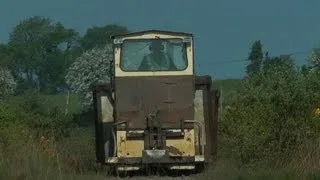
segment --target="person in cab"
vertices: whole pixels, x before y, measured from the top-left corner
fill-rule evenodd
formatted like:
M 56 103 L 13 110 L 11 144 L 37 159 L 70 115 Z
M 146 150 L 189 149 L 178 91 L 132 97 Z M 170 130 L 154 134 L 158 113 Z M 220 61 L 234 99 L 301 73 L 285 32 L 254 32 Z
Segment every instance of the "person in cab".
M 139 68 L 140 71 L 159 71 L 176 70 L 176 68 L 172 60 L 164 51 L 164 47 L 161 41 L 157 40 L 153 40 L 149 48 L 150 52 L 149 54 L 145 55 Z

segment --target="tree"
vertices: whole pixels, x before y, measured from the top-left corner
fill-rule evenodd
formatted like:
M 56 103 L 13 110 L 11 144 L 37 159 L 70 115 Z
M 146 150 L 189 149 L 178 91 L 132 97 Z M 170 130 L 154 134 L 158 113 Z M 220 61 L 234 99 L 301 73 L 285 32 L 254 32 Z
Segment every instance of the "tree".
M 252 43 L 251 51 L 249 55 L 248 59 L 250 62 L 250 63 L 246 68 L 246 72 L 248 76 L 249 76 L 254 73 L 260 72 L 261 66 L 263 60 L 263 56 L 262 45 L 260 41 L 261 40 L 256 40 L 258 41 L 254 41 L 253 45 Z
M 89 109 L 92 104 L 92 92 L 88 89 L 92 83 L 105 83 L 109 82 L 110 78 L 109 73 L 110 75 L 110 62 L 114 56 L 112 54 L 113 52 L 111 44 L 108 44 L 103 47 L 96 47 L 83 53 L 70 67 L 68 70 L 65 78 L 67 83 L 71 89 L 75 93 L 80 94 L 82 100 L 82 104 L 85 109 Z
M 306 65 L 302 65 L 301 68 L 301 72 L 304 76 L 308 75 L 309 72 L 311 68 L 310 67 Z
M 129 31 L 126 27 L 114 24 L 110 24 L 112 25 L 108 25 L 101 27 L 94 26 L 94 27 L 88 29 L 86 33 L 81 40 L 81 45 L 84 50 L 88 50 L 94 47 L 101 47 L 105 45 L 106 44 L 111 42 L 110 36 L 118 34 L 122 34 L 130 32 Z
M 10 59 L 9 46 L 8 46 L 4 44 L 0 44 L 0 67 L 4 67 L 9 68 L 10 66 L 10 62 L 11 64 Z
M 243 163 L 260 162 L 270 160 L 272 164 L 276 158 L 286 155 L 291 150 L 307 140 L 318 138 L 320 122 L 312 117 L 312 111 L 317 106 L 320 95 L 319 92 L 320 88 L 320 84 L 316 77 L 316 72 L 310 73 L 305 76 L 301 74 L 300 70 L 296 68 L 292 58 L 274 57 L 269 60 L 263 72 L 258 72 L 253 76 L 244 80 L 244 88 L 235 98 L 230 108 L 224 111 L 225 116 L 220 128 L 221 132 L 221 139 L 225 139 L 234 150 L 232 153 Z
M 9 95 L 12 95 L 15 91 L 17 84 L 14 78 L 9 70 L 5 68 L 1 67 L 0 68 L 0 98 L 4 98 Z
M 14 78 L 10 70 L 9 71 L 11 61 L 10 60 L 10 55 L 8 46 L 6 45 L 1 44 L 0 47 L 0 98 L 3 98 L 9 95 L 11 95 L 15 92 L 17 85 L 17 83 Z
M 318 48 L 314 48 L 312 51 L 312 52 L 308 59 L 310 65 L 313 70 L 319 70 L 320 66 L 320 49 Z
M 78 33 L 77 33 L 72 29 L 67 29 L 59 22 L 55 23 L 51 19 L 35 16 L 36 17 L 31 17 L 24 20 L 14 27 L 12 32 L 10 33 L 9 42 L 10 49 L 13 51 L 11 59 L 13 59 L 12 66 L 13 76 L 19 81 L 20 89 L 35 88 L 41 91 L 54 92 L 59 88 L 64 86 L 64 77 L 65 69 L 72 63 L 74 58 L 72 56 L 77 48 Z

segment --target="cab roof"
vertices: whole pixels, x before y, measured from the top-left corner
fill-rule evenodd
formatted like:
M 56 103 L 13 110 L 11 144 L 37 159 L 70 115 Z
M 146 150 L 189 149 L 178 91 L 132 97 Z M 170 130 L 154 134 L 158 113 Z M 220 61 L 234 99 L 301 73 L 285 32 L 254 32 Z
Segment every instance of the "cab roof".
M 111 39 L 122 38 L 136 36 L 147 34 L 160 34 L 167 35 L 182 36 L 186 36 L 193 37 L 193 34 L 191 33 L 183 32 L 171 31 L 159 30 L 151 29 L 153 30 L 140 31 L 134 32 L 123 34 L 115 35 L 111 36 Z

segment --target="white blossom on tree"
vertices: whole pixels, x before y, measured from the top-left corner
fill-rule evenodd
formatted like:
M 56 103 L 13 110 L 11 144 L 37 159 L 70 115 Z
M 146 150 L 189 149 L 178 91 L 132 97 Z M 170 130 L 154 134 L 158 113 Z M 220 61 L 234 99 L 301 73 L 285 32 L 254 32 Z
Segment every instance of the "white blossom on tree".
M 9 69 L 4 68 L 0 67 L 0 97 L 4 97 L 13 94 L 17 86 L 17 84 Z
M 97 47 L 92 49 L 85 52 L 78 58 L 76 60 L 70 67 L 67 72 L 66 77 L 66 82 L 70 87 L 73 93 L 81 94 L 82 100 L 82 104 L 84 108 L 89 108 L 92 104 L 93 100 L 92 96 L 92 92 L 89 88 L 92 83 L 108 83 L 110 79 L 109 75 L 110 63 L 113 57 L 112 45 L 108 44 L 102 48 Z

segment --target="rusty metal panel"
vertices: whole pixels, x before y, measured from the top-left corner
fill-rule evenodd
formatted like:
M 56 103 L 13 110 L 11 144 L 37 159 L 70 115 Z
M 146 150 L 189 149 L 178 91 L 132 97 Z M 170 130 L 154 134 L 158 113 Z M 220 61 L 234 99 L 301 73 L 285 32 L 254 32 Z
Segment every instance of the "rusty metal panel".
M 210 90 L 211 86 L 211 83 L 207 85 L 200 88 L 203 90 L 203 106 L 205 125 L 206 137 L 205 156 L 207 161 L 210 162 L 211 160 L 212 143 L 211 139 L 212 139 L 211 135 L 212 135 L 210 131 L 212 131 L 212 125 L 211 123 L 213 118 L 212 113 L 212 103 L 210 95 L 211 95 Z
M 103 124 L 101 120 L 100 122 L 101 117 L 98 115 L 100 114 L 97 107 L 98 105 L 98 101 L 99 95 L 95 89 L 93 89 L 93 106 L 94 110 L 95 128 L 95 151 L 97 160 L 103 163 L 105 158 L 103 146 L 104 142 L 104 138 L 100 135 L 103 134 Z
M 194 106 L 193 102 L 194 94 L 194 76 L 185 75 L 183 76 L 164 76 L 142 77 L 115 77 L 115 97 L 116 121 L 128 121 L 127 125 L 128 125 L 130 129 L 146 129 L 146 118 L 152 111 L 157 110 L 159 111 L 159 116 L 163 128 L 173 129 L 177 129 L 181 128 L 181 120 L 194 119 Z M 193 127 L 193 124 L 188 124 L 183 128 L 188 128 Z M 117 129 L 121 129 L 120 125 Z
M 220 98 L 220 94 L 218 90 L 212 90 L 211 93 L 212 96 L 211 97 L 213 105 L 213 121 L 211 129 L 212 129 L 211 133 L 212 141 L 212 154 L 211 152 L 214 161 L 218 160 L 217 159 L 218 143 L 218 124 L 219 116 Z
M 114 140 L 112 136 L 113 123 L 114 119 L 113 114 L 113 109 L 114 101 L 112 97 L 112 90 L 110 84 L 106 83 L 102 83 L 104 84 L 92 84 L 90 88 L 91 88 L 93 95 L 93 109 L 94 113 L 95 131 L 95 141 L 96 157 L 99 162 L 103 163 L 105 162 L 105 158 L 111 156 L 115 153 L 113 150 L 113 145 L 112 145 Z M 110 141 L 109 151 L 109 154 L 105 154 L 105 142 L 108 142 L 106 141 Z
M 216 90 L 212 90 L 212 81 L 210 76 L 196 76 L 195 86 L 197 90 L 202 90 L 203 96 L 203 109 L 205 128 L 206 141 L 205 150 L 205 158 L 206 162 L 211 163 L 212 163 L 216 160 L 217 150 L 217 138 L 218 120 L 219 98 L 218 93 Z
M 108 115 L 106 120 L 104 105 L 103 98 L 104 97 L 108 95 L 107 94 L 104 90 L 94 87 L 93 92 L 93 103 L 95 119 L 95 136 L 96 156 L 97 160 L 103 163 L 106 156 L 104 149 L 104 144 L 109 138 L 110 140 L 110 129 L 112 122 L 113 124 L 112 119 Z

